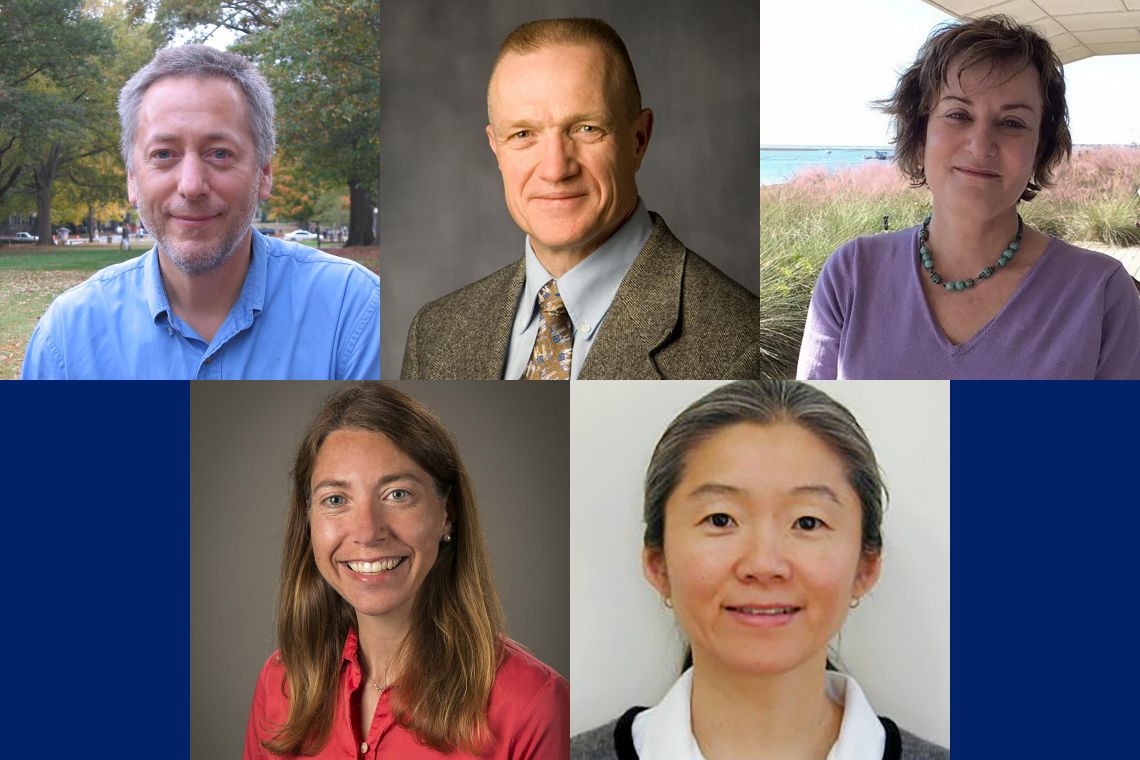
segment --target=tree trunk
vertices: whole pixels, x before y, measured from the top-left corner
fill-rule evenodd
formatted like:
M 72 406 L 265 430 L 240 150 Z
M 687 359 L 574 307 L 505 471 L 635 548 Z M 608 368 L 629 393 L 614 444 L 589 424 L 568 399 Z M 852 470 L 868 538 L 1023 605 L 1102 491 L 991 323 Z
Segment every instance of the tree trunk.
M 53 184 L 57 174 L 62 153 L 62 147 L 58 144 L 54 144 L 49 150 L 45 158 L 36 164 L 33 170 L 33 187 L 37 203 L 37 232 L 41 246 L 52 240 L 52 230 L 51 211 L 53 196 Z
M 372 216 L 373 200 L 369 191 L 369 185 L 358 180 L 349 180 L 350 196 L 349 231 L 347 240 L 343 247 L 356 246 L 368 246 L 373 244 L 374 238 L 372 226 Z
M 87 220 L 88 234 L 88 242 L 94 243 L 95 238 L 95 233 L 93 215 L 93 204 L 89 203 L 88 208 Z

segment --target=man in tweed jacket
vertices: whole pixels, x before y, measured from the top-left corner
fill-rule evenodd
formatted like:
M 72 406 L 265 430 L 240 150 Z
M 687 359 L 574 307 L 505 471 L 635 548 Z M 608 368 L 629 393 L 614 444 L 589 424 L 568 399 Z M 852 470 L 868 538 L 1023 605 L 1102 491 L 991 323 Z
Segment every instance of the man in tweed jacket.
M 635 178 L 652 134 L 653 113 L 642 107 L 632 64 L 621 38 L 606 23 L 591 19 L 555 19 L 524 24 L 511 33 L 499 51 L 488 89 L 488 140 L 502 175 L 508 211 L 528 238 L 525 258 L 421 308 L 410 326 L 401 375 L 406 379 L 515 379 L 528 374 L 543 355 L 543 334 L 572 337 L 553 347 L 564 377 L 627 379 L 752 378 L 769 374 L 757 298 L 674 237 L 661 217 L 648 211 L 638 197 Z M 561 312 L 550 318 L 539 305 L 552 289 Z M 552 359 L 548 336 L 544 359 Z

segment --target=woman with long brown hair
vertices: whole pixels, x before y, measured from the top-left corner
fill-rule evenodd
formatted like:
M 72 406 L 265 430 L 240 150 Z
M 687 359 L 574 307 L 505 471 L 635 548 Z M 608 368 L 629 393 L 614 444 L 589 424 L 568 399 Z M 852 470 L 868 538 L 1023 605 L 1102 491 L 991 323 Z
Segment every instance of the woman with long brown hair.
M 504 624 L 469 480 L 451 437 L 434 415 L 414 399 L 380 383 L 351 384 L 328 398 L 310 425 L 295 459 L 278 602 L 278 649 L 258 676 L 243 757 L 398 758 L 561 758 L 568 753 L 568 686 L 564 679 L 504 635 Z

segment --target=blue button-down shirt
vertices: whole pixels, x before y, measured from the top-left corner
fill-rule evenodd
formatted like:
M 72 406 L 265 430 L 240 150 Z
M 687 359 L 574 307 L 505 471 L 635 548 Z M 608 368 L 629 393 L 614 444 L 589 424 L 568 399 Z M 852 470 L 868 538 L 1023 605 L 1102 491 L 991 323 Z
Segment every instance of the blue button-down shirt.
M 140 257 L 108 267 L 58 297 L 40 320 L 29 342 L 21 374 L 24 379 L 373 379 L 379 378 L 379 277 L 359 264 L 301 245 L 268 238 L 254 230 L 251 263 L 239 297 L 210 342 L 205 340 L 171 310 L 161 275 L 156 247 Z

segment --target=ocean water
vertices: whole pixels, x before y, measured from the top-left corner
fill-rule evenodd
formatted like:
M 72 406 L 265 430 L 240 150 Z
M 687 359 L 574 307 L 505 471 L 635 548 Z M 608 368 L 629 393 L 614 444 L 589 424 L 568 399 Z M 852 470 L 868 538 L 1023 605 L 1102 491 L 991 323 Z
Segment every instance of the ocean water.
M 762 147 L 760 153 L 761 184 L 775 184 L 788 181 L 801 171 L 808 168 L 821 167 L 833 173 L 836 171 L 878 160 L 867 156 L 874 156 L 878 150 L 889 156 L 893 156 L 893 149 L 881 147 L 855 147 L 799 146 L 795 147 Z

